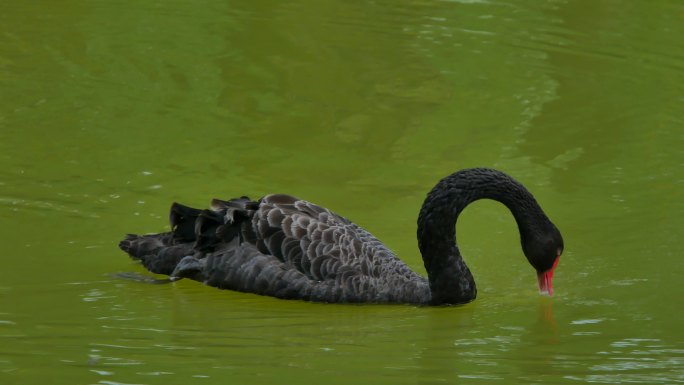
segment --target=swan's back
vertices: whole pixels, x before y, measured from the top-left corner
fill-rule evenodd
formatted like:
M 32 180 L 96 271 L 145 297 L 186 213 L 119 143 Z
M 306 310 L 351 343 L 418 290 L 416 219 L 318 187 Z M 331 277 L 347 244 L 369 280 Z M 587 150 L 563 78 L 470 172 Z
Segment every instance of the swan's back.
M 142 236 L 130 235 L 120 243 L 120 247 L 142 263 L 150 271 L 175 277 L 188 277 L 216 287 L 284 298 L 331 302 L 379 302 L 426 303 L 431 299 L 428 282 L 411 270 L 384 245 L 365 230 L 327 209 L 288 195 L 276 194 L 267 196 L 256 202 L 244 197 L 227 201 L 213 200 L 211 210 L 197 210 L 177 204 L 172 205 L 170 217 L 172 232 Z

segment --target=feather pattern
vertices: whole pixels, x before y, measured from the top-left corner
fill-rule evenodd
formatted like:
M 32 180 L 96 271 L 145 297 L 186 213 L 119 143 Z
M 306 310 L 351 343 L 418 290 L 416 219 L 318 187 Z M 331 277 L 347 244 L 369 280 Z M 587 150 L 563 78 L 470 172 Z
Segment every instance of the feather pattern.
M 327 209 L 289 195 L 279 194 L 267 195 L 256 202 L 244 197 L 226 201 L 214 199 L 209 210 L 200 210 L 173 203 L 170 212 L 171 232 L 146 235 L 127 235 L 119 246 L 153 273 L 170 275 L 172 279 L 191 278 L 215 287 L 283 298 L 325 302 L 355 302 L 433 304 L 469 302 L 475 297 L 474 282 L 456 247 L 453 226 L 462 208 L 472 201 L 484 197 L 507 202 L 494 193 L 500 180 L 515 192 L 524 187 L 497 170 L 473 169 L 454 174 L 442 180 L 428 196 L 419 217 L 419 241 L 430 280 L 414 272 L 389 249 L 366 230 Z M 468 187 L 473 179 L 485 187 L 475 184 L 487 194 L 481 196 Z M 434 234 L 446 234 L 447 247 L 433 238 Z M 521 232 L 529 226 L 519 221 Z M 546 218 L 540 208 L 535 215 Z
M 171 209 L 172 232 L 140 236 L 130 235 L 119 245 L 133 257 L 141 260 L 146 268 L 155 273 L 171 275 L 175 278 L 189 277 L 215 287 L 291 299 L 332 302 L 377 302 L 424 303 L 429 299 L 429 287 L 426 279 L 414 272 L 383 244 L 365 230 L 327 209 L 289 195 L 273 194 L 254 202 L 245 197 L 228 201 L 213 200 L 211 210 L 197 210 L 175 203 Z

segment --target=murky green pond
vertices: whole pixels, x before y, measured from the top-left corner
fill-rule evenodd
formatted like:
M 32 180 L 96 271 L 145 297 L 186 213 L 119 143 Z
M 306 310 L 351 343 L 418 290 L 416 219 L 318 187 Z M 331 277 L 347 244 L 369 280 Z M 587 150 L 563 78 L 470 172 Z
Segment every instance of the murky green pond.
M 684 213 L 684 8 L 682 1 L 287 1 L 117 2 L 75 1 L 4 1 L 0 7 L 0 383 L 7 384 L 576 384 L 675 384 L 684 382 L 684 321 L 681 241 Z M 566 249 L 555 275 L 553 299 L 538 296 L 535 275 L 521 252 L 515 222 L 503 205 L 483 200 L 468 208 L 459 221 L 458 240 L 479 285 L 478 301 L 464 306 L 439 308 L 310 304 L 213 289 L 192 281 L 156 285 L 114 278 L 114 273 L 145 271 L 115 247 L 124 233 L 164 231 L 171 201 L 206 207 L 211 198 L 284 192 L 324 205 L 366 227 L 418 271 L 424 272 L 415 239 L 416 216 L 425 194 L 441 176 L 471 166 L 497 167 L 526 183 L 564 234 Z

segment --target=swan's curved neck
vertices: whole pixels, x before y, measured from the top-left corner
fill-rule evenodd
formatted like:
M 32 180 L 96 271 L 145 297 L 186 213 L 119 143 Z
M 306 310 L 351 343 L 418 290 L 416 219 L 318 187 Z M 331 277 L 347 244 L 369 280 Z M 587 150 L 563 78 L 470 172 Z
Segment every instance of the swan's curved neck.
M 432 304 L 451 304 L 468 302 L 475 299 L 477 290 L 473 277 L 461 255 L 456 242 L 455 227 L 458 216 L 469 203 L 481 199 L 493 199 L 506 205 L 512 213 L 519 227 L 523 247 L 539 230 L 539 223 L 550 223 L 532 195 L 519 183 L 504 173 L 490 169 L 468 169 L 457 172 L 442 179 L 428 194 L 419 214 L 417 235 L 419 246 L 429 278 Z

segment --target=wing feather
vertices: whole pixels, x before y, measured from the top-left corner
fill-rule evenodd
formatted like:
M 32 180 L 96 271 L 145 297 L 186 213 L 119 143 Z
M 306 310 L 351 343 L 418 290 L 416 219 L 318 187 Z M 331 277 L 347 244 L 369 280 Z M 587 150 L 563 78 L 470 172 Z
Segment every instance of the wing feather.
M 366 231 L 353 224 L 349 220 L 315 204 L 286 195 L 279 194 L 266 196 L 260 200 L 260 205 L 253 218 L 253 227 L 259 240 L 263 239 L 263 243 L 256 242 L 260 251 L 270 253 L 313 280 L 332 280 L 343 281 L 352 276 L 365 276 L 371 278 L 381 277 L 383 271 L 375 266 L 374 260 L 380 254 L 391 262 L 399 261 L 386 247 Z
M 172 233 L 128 238 L 122 242 L 122 248 L 141 261 L 149 270 L 166 274 L 177 273 L 183 277 L 182 267 L 176 271 L 181 259 L 190 257 L 201 260 L 202 271 L 188 276 L 216 287 L 279 297 L 332 302 L 419 302 L 430 295 L 427 281 L 413 272 L 379 241 L 365 230 L 327 209 L 288 195 L 279 194 L 266 196 L 256 202 L 246 197 L 225 201 L 214 199 L 209 210 L 198 210 L 176 204 L 172 208 L 170 216 L 172 227 Z M 400 290 L 396 288 L 398 284 L 404 285 Z

